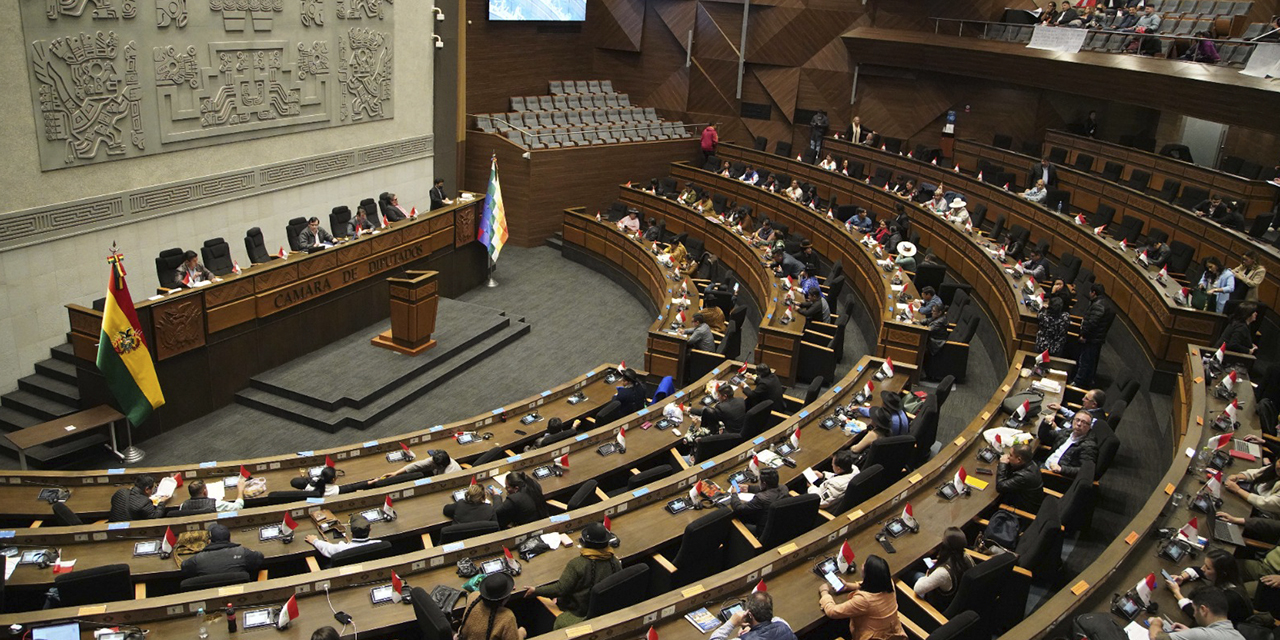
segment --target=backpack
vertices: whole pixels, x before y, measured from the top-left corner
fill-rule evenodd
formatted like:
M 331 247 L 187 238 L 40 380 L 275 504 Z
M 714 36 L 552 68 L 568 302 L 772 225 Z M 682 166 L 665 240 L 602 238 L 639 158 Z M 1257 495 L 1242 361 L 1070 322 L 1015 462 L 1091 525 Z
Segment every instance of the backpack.
M 990 549 L 996 547 L 995 552 L 1003 552 L 1016 548 L 1020 528 L 1020 524 L 1016 515 L 1000 508 L 990 518 L 988 524 L 981 535 L 978 546 Z
M 1077 616 L 1072 622 L 1072 640 L 1124 640 L 1127 636 L 1109 613 L 1087 613 Z

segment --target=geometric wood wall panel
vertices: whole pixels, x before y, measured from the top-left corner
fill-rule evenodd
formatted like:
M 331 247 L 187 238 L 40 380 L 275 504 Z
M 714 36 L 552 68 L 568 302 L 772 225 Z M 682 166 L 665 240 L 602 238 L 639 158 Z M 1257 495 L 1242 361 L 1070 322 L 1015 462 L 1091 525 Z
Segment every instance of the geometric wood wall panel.
M 697 14 L 694 38 L 694 57 L 698 59 L 710 59 L 737 62 L 739 55 L 738 45 L 741 37 L 742 10 L 740 5 L 699 2 L 697 6 Z
M 800 69 L 795 67 L 784 67 L 756 64 L 747 66 L 760 82 L 778 110 L 789 121 L 794 122 L 800 74 Z
M 642 34 L 645 18 L 645 0 L 598 0 L 588 5 L 586 28 L 592 39 L 592 43 L 596 48 L 636 52 L 640 51 Z
M 153 3 L 134 0 L 27 0 L 20 3 L 41 169 L 45 171 L 310 130 L 393 118 L 393 16 L 392 0 L 160 0 Z

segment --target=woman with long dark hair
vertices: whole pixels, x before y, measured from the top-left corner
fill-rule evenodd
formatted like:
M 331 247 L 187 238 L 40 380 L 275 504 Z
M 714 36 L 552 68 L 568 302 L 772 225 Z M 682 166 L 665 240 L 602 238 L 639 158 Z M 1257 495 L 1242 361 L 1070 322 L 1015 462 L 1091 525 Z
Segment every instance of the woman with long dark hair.
M 1247 501 L 1255 508 L 1267 512 L 1272 515 L 1280 515 L 1280 456 L 1273 464 L 1230 475 L 1226 479 L 1224 486 L 1225 490 L 1238 495 Z M 1240 486 L 1240 482 L 1252 482 L 1251 491 Z
M 963 531 L 956 527 L 948 527 L 944 532 L 933 566 L 916 580 L 912 588 L 916 595 L 921 596 L 940 610 L 945 610 L 953 597 L 962 577 L 975 564 L 966 554 L 967 538 Z
M 1253 342 L 1253 331 L 1251 326 L 1257 319 L 1258 308 L 1256 303 L 1250 302 L 1244 302 L 1239 304 L 1215 345 L 1215 348 L 1225 345 L 1228 351 L 1251 354 L 1256 352 L 1257 346 Z
M 830 586 L 824 582 L 819 588 L 819 604 L 825 616 L 832 619 L 848 619 L 851 633 L 850 640 L 906 640 L 907 636 L 898 618 L 896 597 L 891 573 L 887 561 L 876 555 L 869 555 L 863 564 L 863 580 L 859 582 L 842 581 L 851 594 L 847 600 L 837 603 L 830 592 Z
M 1240 567 L 1235 557 L 1230 553 L 1220 548 L 1212 548 L 1205 553 L 1204 560 L 1199 568 L 1188 568 L 1173 577 L 1173 581 L 1167 581 L 1171 592 L 1177 600 L 1179 608 L 1190 617 L 1194 617 L 1194 606 L 1189 599 L 1183 597 L 1181 587 L 1193 581 L 1202 580 L 1208 584 L 1223 590 L 1227 597 L 1228 607 L 1228 617 L 1234 625 L 1243 621 L 1252 614 L 1253 608 L 1244 590 Z
M 292 488 L 302 491 L 312 492 L 319 496 L 337 495 L 341 489 L 334 483 L 338 474 L 334 467 L 325 466 L 317 478 L 301 477 L 291 479 L 290 483 Z
M 540 485 L 533 477 L 521 471 L 513 471 L 506 476 L 505 487 L 507 495 L 505 499 L 500 496 L 494 496 L 496 516 L 500 526 L 505 527 L 522 525 L 548 517 L 549 513 Z

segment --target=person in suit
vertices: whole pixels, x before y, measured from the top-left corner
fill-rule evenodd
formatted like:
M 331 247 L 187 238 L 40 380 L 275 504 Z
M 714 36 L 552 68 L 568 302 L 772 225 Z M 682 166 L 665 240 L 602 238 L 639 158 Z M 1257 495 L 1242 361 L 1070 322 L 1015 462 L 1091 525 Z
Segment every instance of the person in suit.
M 626 414 L 638 411 L 644 407 L 647 400 L 645 391 L 638 375 L 631 369 L 627 369 L 622 372 L 622 385 L 616 388 L 617 390 L 611 400 L 620 402 L 619 414 Z
M 214 277 L 212 273 L 199 262 L 196 252 L 188 249 L 184 254 L 184 262 L 178 268 L 175 273 L 175 282 L 179 285 L 186 287 L 190 286 L 197 282 L 202 282 L 211 281 Z
M 1209 198 L 1197 204 L 1194 209 L 1198 216 L 1205 217 L 1216 218 L 1225 214 L 1227 207 L 1219 194 L 1212 194 Z
M 350 227 L 348 235 L 352 238 L 374 230 L 375 226 L 368 218 L 367 214 L 363 207 L 357 207 L 355 216 L 349 224 Z
M 874 132 L 869 128 L 863 126 L 859 116 L 854 116 L 849 128 L 846 133 L 846 139 L 858 144 L 868 144 Z
M 524 525 L 549 516 L 546 503 L 540 484 L 531 476 L 521 471 L 513 471 L 507 475 L 505 483 L 506 497 L 494 495 L 495 512 L 499 525 L 503 527 Z
M 385 192 L 380 195 L 379 205 L 383 216 L 387 223 L 399 222 L 408 219 L 408 212 L 403 209 L 399 204 L 396 194 Z
M 1057 186 L 1057 172 L 1055 167 L 1047 156 L 1042 158 L 1041 162 L 1031 166 L 1028 172 L 1027 184 L 1034 184 L 1042 180 L 1046 188 L 1052 188 Z
M 164 516 L 164 508 L 153 503 L 151 497 L 157 489 L 157 483 L 152 475 L 142 475 L 135 478 L 133 485 L 128 487 L 123 487 L 115 492 L 111 498 L 110 521 L 119 522 L 157 518 Z
M 1166 265 L 1171 255 L 1171 249 L 1166 242 L 1160 240 L 1156 240 L 1145 250 L 1147 254 L 1147 260 L 1150 265 L 1157 268 L 1161 268 Z
M 783 386 L 776 373 L 774 373 L 769 365 L 762 363 L 756 366 L 755 373 L 747 374 L 746 379 L 754 384 L 753 388 L 744 386 L 743 392 L 745 397 L 746 406 L 751 407 L 766 400 L 773 401 L 773 410 L 780 410 L 784 405 L 784 391 Z
M 799 278 L 804 270 L 805 265 L 780 247 L 774 249 L 772 253 L 773 262 L 772 269 L 774 273 L 777 277 L 784 277 L 789 276 L 794 279 Z
M 805 294 L 805 301 L 798 306 L 801 315 L 810 321 L 826 323 L 830 322 L 830 306 L 825 298 L 820 291 L 811 291 Z
M 1049 448 L 1051 452 L 1045 461 L 1044 468 L 1057 474 L 1070 478 L 1076 477 L 1085 462 L 1096 462 L 1097 458 L 1098 444 L 1092 430 L 1095 420 L 1088 412 L 1080 411 L 1073 416 L 1069 429 L 1054 429 L 1049 421 L 1042 422 L 1038 431 L 1038 440 Z
M 1131 5 L 1121 10 L 1111 27 L 1113 30 L 1126 31 L 1131 29 L 1136 25 L 1139 18 L 1137 12 L 1137 5 Z
M 219 523 L 212 523 L 208 528 L 210 542 L 202 550 L 187 558 L 182 562 L 181 571 L 184 577 L 195 577 L 242 571 L 254 578 L 265 557 L 261 552 L 245 548 L 238 544 L 231 542 L 231 534 L 229 528 Z
M 202 480 L 194 480 L 187 485 L 191 497 L 179 506 L 179 512 L 183 514 L 194 514 L 238 511 L 244 507 L 244 490 L 246 479 L 242 476 L 238 476 L 237 494 L 238 499 L 229 501 L 216 499 L 208 497 L 208 489 L 206 483 Z
M 1026 443 L 1016 445 L 1002 455 L 997 466 L 996 483 L 996 491 L 1003 504 L 1031 513 L 1037 513 L 1043 501 L 1043 481 L 1038 468 L 1034 463 L 1032 449 Z
M 1106 414 L 1102 407 L 1106 401 L 1106 393 L 1101 389 L 1093 389 L 1086 392 L 1081 401 L 1081 411 L 1085 412 L 1095 419 L 1106 420 Z M 1057 403 L 1050 403 L 1045 406 L 1056 412 L 1060 411 L 1069 416 L 1073 416 L 1075 414 L 1069 410 L 1063 411 L 1061 406 Z
M 1226 228 L 1238 231 L 1243 231 L 1245 226 L 1245 221 L 1243 215 L 1240 211 L 1240 204 L 1236 201 L 1229 201 L 1224 209 L 1217 215 L 1212 216 L 1211 219 L 1215 222 Z
M 1080 352 L 1077 358 L 1077 370 L 1072 384 L 1077 387 L 1092 388 L 1102 347 L 1115 316 L 1115 312 L 1106 295 L 1105 285 L 1094 282 L 1089 291 L 1089 305 L 1084 315 L 1079 333 Z
M 577 427 L 581 424 L 581 420 L 576 418 L 571 425 L 565 425 L 560 418 L 554 417 L 548 421 L 548 427 L 545 434 L 536 439 L 530 449 L 535 449 L 548 446 L 575 436 Z
M 1081 20 L 1079 15 L 1071 5 L 1070 3 L 1064 0 L 1061 4 L 1059 13 L 1053 22 L 1057 26 L 1069 26 L 1076 27 L 1080 26 Z
M 466 488 L 463 500 L 445 505 L 443 509 L 443 515 L 451 519 L 456 524 L 490 521 L 497 522 L 496 508 L 487 500 L 488 496 L 484 487 L 479 484 L 472 484 Z
M 693 315 L 693 323 L 694 327 L 691 329 L 680 329 L 681 333 L 688 336 L 688 345 L 690 349 L 694 349 L 711 352 L 715 352 L 716 348 L 715 340 L 711 330 L 707 323 L 704 315 L 700 312 Z
M 299 246 L 305 249 L 319 247 L 323 245 L 333 245 L 336 241 L 329 231 L 320 226 L 318 218 L 313 216 L 308 221 L 308 226 L 300 231 L 298 238 Z
M 1048 277 L 1049 265 L 1048 261 L 1044 257 L 1039 247 L 1034 247 L 1030 249 L 1028 259 L 1020 263 L 1021 269 L 1039 282 L 1044 280 Z
M 709 407 L 698 406 L 691 409 L 692 415 L 701 417 L 708 430 L 719 433 L 727 432 L 740 433 L 745 426 L 746 414 L 746 405 L 744 400 L 735 396 L 733 389 L 730 384 L 720 384 L 716 391 L 717 403 Z M 720 425 L 717 430 L 716 424 Z
M 429 194 L 431 203 L 430 210 L 435 210 L 453 203 L 453 200 L 447 197 L 444 190 L 444 180 L 440 178 L 435 178 L 434 185 Z
M 744 501 L 739 498 L 739 491 L 731 490 L 731 496 L 728 503 L 735 516 L 744 524 L 751 526 L 762 524 L 765 514 L 770 506 L 788 495 L 788 489 L 784 486 L 779 486 L 779 476 L 777 470 L 771 467 L 765 466 L 759 470 L 759 482 L 748 485 L 747 492 L 753 494 L 749 500 Z
M 1253 341 L 1253 331 L 1251 327 L 1258 317 L 1258 305 L 1253 302 L 1243 302 L 1236 309 L 1234 314 L 1215 344 L 1215 348 L 1225 345 L 1228 351 L 1255 354 L 1258 346 Z

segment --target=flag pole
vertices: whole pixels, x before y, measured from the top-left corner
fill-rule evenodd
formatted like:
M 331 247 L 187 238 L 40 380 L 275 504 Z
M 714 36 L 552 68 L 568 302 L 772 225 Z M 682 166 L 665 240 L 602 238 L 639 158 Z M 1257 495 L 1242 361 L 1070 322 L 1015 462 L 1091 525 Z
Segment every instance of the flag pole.
M 485 285 L 488 288 L 494 288 L 500 285 L 493 277 L 493 273 L 496 269 L 496 264 L 491 257 L 487 255 L 488 269 L 488 279 Z
M 128 442 L 128 446 L 121 451 L 112 450 L 125 464 L 135 464 L 142 461 L 145 457 L 145 451 L 135 445 L 133 441 L 132 424 L 127 417 L 122 420 L 125 426 Z M 114 265 L 118 265 L 123 272 L 123 267 L 122 263 L 123 257 L 119 251 L 117 243 L 114 240 L 109 250 L 109 261 Z M 113 424 L 112 428 L 113 432 L 115 428 Z

